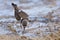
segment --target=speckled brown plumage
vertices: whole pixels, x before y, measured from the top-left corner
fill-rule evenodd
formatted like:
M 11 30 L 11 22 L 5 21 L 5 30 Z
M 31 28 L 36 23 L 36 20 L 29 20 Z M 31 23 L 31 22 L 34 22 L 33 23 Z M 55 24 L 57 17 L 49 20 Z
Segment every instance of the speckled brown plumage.
M 14 9 L 14 13 L 16 20 L 20 20 L 21 18 L 21 16 L 19 14 L 19 10 L 16 4 L 12 3 L 12 5 Z
M 17 5 L 13 3 L 12 2 L 13 9 L 14 7 L 15 16 L 16 20 L 21 20 L 21 18 L 24 19 L 28 19 L 28 17 L 27 13 L 26 13 L 23 11 L 21 10 L 19 13 L 19 9 Z
M 19 12 L 19 9 L 16 4 L 12 3 L 13 9 L 14 7 L 15 16 L 16 20 L 20 21 L 21 19 L 22 28 L 23 26 L 23 31 L 24 31 L 27 25 L 28 16 L 25 12 L 21 10 Z
M 24 27 L 24 31 L 27 25 L 27 20 L 25 19 L 23 19 L 21 23 L 22 23 L 22 26 Z

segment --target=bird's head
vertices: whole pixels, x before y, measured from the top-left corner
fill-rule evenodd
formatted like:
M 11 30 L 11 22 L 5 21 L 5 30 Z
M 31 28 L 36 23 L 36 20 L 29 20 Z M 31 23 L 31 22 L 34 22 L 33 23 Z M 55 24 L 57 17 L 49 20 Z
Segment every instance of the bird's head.
M 17 4 L 11 3 L 11 4 L 15 10 L 18 10 Z

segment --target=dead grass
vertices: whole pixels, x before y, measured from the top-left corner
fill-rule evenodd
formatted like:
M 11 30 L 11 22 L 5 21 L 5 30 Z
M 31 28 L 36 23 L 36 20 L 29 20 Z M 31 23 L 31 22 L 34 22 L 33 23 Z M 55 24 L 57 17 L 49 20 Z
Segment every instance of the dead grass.
M 36 37 L 33 38 L 32 36 L 32 38 L 30 37 L 25 36 L 13 35 L 0 35 L 0 40 L 60 40 L 60 31 L 56 32 L 58 33 L 52 33 L 43 37 L 38 37 L 40 36 Z

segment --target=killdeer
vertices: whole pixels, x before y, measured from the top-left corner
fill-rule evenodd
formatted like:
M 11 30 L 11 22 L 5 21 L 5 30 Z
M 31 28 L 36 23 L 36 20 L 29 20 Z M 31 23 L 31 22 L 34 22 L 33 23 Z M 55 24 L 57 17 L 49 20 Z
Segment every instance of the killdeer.
M 14 7 L 14 11 L 15 15 L 14 13 L 16 20 L 19 20 L 17 21 L 21 20 L 21 16 L 19 14 L 19 10 L 16 4 L 12 3 L 13 9 Z
M 25 29 L 28 23 L 28 20 L 24 19 L 23 18 L 21 22 L 23 30 L 22 32 L 24 33 L 25 31 Z
M 13 9 L 14 7 L 15 17 L 18 22 L 19 20 L 22 25 L 23 31 L 24 31 L 27 25 L 28 16 L 24 11 L 20 10 L 19 9 L 17 5 L 17 4 L 12 3 Z
M 17 5 L 17 4 L 12 3 L 12 5 L 14 9 L 15 14 L 15 18 L 18 20 L 21 20 L 21 18 L 24 19 L 28 19 L 28 17 L 27 13 L 23 12 L 25 11 L 19 10 L 19 9 Z

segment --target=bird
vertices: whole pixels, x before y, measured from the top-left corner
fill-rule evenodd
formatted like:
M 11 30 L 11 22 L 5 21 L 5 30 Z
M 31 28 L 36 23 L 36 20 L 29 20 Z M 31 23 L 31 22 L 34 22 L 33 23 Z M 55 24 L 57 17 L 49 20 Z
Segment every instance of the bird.
M 28 19 L 28 14 L 23 11 L 24 10 L 19 10 L 18 6 L 17 5 L 17 4 L 12 3 L 13 9 L 14 7 L 15 17 L 17 21 L 18 19 L 18 21 L 22 19 L 20 18 L 24 19 Z
M 21 20 L 21 16 L 19 14 L 19 10 L 16 4 L 12 3 L 12 5 L 14 9 L 14 15 L 17 21 Z
M 14 9 L 14 15 L 17 21 L 21 21 L 20 22 L 22 25 L 21 29 L 22 27 L 23 31 L 23 33 L 27 25 L 28 17 L 29 15 L 22 10 L 20 8 L 20 11 L 17 5 L 18 4 L 12 3 L 12 4 L 12 5 Z
M 25 29 L 28 24 L 28 20 L 24 19 L 23 18 L 21 22 L 22 24 L 22 29 L 23 27 L 22 33 L 26 32 L 25 31 Z

